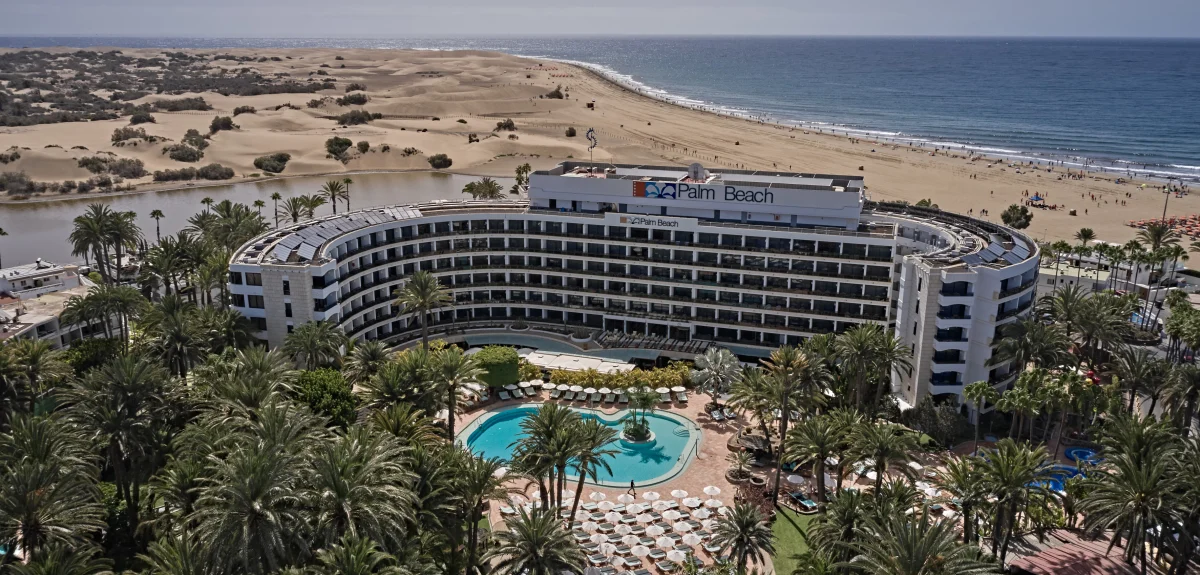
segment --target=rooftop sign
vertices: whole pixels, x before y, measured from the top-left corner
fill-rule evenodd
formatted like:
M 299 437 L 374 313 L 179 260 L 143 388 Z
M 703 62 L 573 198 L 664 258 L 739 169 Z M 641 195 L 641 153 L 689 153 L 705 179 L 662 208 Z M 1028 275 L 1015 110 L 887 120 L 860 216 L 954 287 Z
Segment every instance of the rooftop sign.
M 710 184 L 658 181 L 634 181 L 632 196 L 650 199 L 712 201 L 739 202 L 766 204 L 774 204 L 774 193 L 767 188 L 752 187 L 744 188 L 726 184 Z

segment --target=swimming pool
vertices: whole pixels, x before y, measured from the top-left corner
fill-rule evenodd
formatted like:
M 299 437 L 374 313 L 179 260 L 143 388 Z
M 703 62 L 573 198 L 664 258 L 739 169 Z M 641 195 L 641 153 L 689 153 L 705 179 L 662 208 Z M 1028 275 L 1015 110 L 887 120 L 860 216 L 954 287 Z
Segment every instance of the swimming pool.
M 618 439 L 609 444 L 609 448 L 617 450 L 617 454 L 608 461 L 612 471 L 598 470 L 598 482 L 587 481 L 604 486 L 627 487 L 632 480 L 639 486 L 653 485 L 671 479 L 685 468 L 696 452 L 700 434 L 698 427 L 687 418 L 664 412 L 653 412 L 646 417 L 654 437 L 653 442 L 634 444 Z M 523 436 L 520 426 L 522 420 L 537 410 L 536 404 L 509 407 L 487 413 L 466 427 L 458 436 L 472 452 L 488 457 L 496 457 L 506 461 L 512 459 L 512 445 Z M 593 410 L 571 408 L 585 418 L 595 419 L 620 431 L 630 412 L 626 409 L 610 415 Z
M 1047 488 L 1057 492 L 1061 492 L 1065 490 L 1065 482 L 1070 478 L 1082 475 L 1081 471 L 1076 467 L 1067 465 L 1057 464 L 1051 467 L 1053 469 L 1051 478 L 1041 482 Z
M 1096 464 L 1104 460 L 1098 456 L 1096 451 L 1092 449 L 1083 447 L 1072 447 L 1064 450 L 1064 455 L 1069 459 L 1077 463 L 1086 462 L 1084 463 Z

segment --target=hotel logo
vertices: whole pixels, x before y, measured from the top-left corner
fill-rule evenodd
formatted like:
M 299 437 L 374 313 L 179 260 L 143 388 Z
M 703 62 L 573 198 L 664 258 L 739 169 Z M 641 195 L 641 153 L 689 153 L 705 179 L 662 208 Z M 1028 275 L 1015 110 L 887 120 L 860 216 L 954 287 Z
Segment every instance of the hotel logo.
M 676 183 L 672 182 L 654 182 L 638 181 L 634 183 L 633 197 L 637 197 L 667 199 L 676 199 L 678 192 Z

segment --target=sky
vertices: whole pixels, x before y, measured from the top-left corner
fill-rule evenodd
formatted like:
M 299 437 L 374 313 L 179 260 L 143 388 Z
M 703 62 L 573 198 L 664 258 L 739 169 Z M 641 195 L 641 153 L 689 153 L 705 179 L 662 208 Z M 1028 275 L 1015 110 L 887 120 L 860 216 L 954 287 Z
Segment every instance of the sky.
M 0 0 L 0 36 L 274 37 L 283 38 L 346 37 L 393 38 L 404 37 L 622 35 L 856 35 L 879 36 L 1004 36 L 1200 38 L 1200 0 L 1011 0 L 995 3 L 973 0 L 360 0 Z

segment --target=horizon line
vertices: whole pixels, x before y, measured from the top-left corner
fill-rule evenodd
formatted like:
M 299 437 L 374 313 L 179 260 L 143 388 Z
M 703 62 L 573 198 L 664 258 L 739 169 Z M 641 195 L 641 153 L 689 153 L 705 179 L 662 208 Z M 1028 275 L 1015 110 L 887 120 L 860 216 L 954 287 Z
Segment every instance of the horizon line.
M 562 39 L 631 38 L 753 38 L 757 39 L 774 38 L 873 39 L 945 40 L 1128 40 L 1151 41 L 1200 41 L 1200 36 L 1155 36 L 1117 35 L 1105 36 L 1083 35 L 1042 35 L 980 34 L 976 35 L 880 34 L 733 34 L 721 33 L 705 34 L 669 33 L 659 34 L 637 33 L 567 34 L 498 34 L 494 35 L 448 34 L 444 35 L 422 34 L 398 36 L 352 35 L 318 35 L 306 36 L 200 35 L 178 34 L 150 35 L 81 33 L 27 34 L 9 34 L 0 32 L 0 38 L 17 39 L 85 38 L 188 40 L 389 40 L 429 40 Z

